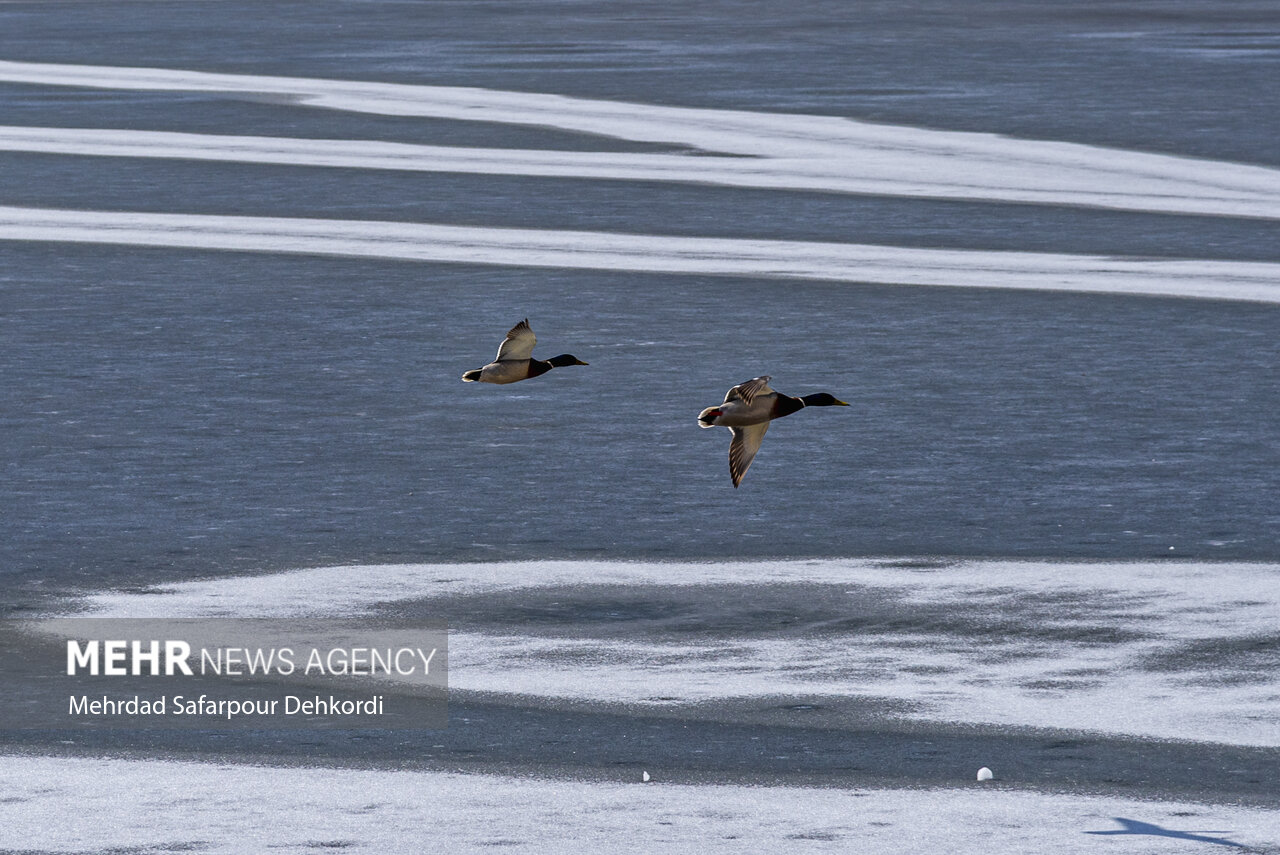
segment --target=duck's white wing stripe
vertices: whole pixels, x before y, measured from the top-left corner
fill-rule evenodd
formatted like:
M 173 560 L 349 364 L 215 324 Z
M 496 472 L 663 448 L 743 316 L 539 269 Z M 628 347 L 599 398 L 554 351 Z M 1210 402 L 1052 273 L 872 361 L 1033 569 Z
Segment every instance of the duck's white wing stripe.
M 536 337 L 530 327 L 527 318 L 510 330 L 498 351 L 495 361 L 522 360 L 529 360 L 532 356 L 532 352 L 536 343 Z
M 759 449 L 764 436 L 768 429 L 770 422 L 764 422 L 759 424 L 742 427 L 731 428 L 733 436 L 729 451 L 729 461 L 731 477 L 735 488 L 739 485 Z

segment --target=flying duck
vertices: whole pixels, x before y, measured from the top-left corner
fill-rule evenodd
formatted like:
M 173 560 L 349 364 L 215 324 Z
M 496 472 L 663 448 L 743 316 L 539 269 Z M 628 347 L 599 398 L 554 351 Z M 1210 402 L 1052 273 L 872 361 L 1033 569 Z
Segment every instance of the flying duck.
M 541 375 L 553 368 L 588 364 L 567 353 L 544 361 L 532 358 L 532 352 L 537 340 L 526 318 L 508 331 L 493 362 L 479 369 L 467 371 L 462 376 L 463 382 L 484 382 L 498 384 L 509 384 Z
M 808 406 L 850 406 L 827 393 L 812 394 L 796 398 L 778 393 L 767 386 L 771 376 L 761 376 L 732 387 L 727 393 L 721 405 L 704 409 L 698 417 L 699 427 L 708 428 L 723 426 L 731 430 L 732 437 L 729 453 L 729 465 L 733 486 L 737 488 L 758 451 L 771 421 L 790 415 Z

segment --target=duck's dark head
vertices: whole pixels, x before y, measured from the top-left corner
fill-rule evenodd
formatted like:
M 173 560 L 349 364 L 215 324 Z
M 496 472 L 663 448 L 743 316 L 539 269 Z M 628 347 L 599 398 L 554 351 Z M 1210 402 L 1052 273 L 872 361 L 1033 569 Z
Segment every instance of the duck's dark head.
M 805 406 L 850 406 L 847 402 L 841 401 L 830 394 L 824 392 L 803 396 L 801 399 Z
M 584 366 L 589 364 L 578 359 L 574 356 L 567 354 L 563 354 L 547 360 L 550 365 L 554 367 L 564 367 L 578 365 Z

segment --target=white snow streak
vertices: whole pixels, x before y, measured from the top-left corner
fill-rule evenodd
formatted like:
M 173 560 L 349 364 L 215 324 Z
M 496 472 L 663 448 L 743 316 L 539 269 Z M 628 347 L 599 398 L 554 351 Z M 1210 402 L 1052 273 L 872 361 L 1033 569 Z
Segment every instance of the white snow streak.
M 429 262 L 817 280 L 848 282 L 1134 294 L 1280 303 L 1280 263 L 1133 259 L 1077 255 L 903 248 L 862 244 L 661 236 L 578 231 L 468 227 L 398 222 L 60 210 L 0 206 L 0 239 L 95 243 L 194 249 L 349 256 Z
M 1188 214 L 1280 218 L 1280 169 L 1129 151 L 1070 143 L 1013 139 L 995 135 L 875 124 L 837 117 L 662 106 L 472 88 L 207 73 L 182 70 L 66 65 L 2 61 L 0 81 L 107 89 L 210 92 L 236 97 L 274 97 L 313 107 L 370 113 L 541 126 L 644 143 L 661 143 L 736 157 L 473 150 L 329 140 L 280 140 L 99 130 L 8 128 L 0 146 L 16 150 L 141 157 L 170 157 L 316 165 L 693 182 L 768 188 L 1098 207 Z
M 744 187 L 1089 206 L 1190 214 L 1280 218 L 1280 170 L 1055 142 L 872 124 L 836 117 L 660 106 L 471 88 L 0 61 L 0 80 L 33 84 L 129 90 L 208 92 L 233 97 L 274 98 L 325 109 L 527 125 L 677 147 L 686 151 L 665 154 L 470 148 L 352 140 L 316 140 L 132 130 L 0 127 L 0 150 L 120 157 L 173 158 L 328 167 L 705 183 Z M 367 257 L 432 262 L 876 283 L 1154 295 L 1280 303 L 1280 264 L 1246 262 L 1140 259 L 1061 254 L 924 249 L 823 242 L 735 239 L 450 226 L 435 224 L 0 207 L 0 239 Z

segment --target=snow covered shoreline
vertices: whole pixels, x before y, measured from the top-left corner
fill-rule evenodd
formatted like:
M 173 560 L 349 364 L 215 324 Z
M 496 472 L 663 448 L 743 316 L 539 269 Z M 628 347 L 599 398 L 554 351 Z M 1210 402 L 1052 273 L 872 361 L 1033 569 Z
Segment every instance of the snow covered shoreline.
M 514 852 L 571 851 L 594 845 L 616 846 L 624 840 L 637 850 L 674 853 L 740 852 L 744 844 L 774 852 L 847 851 L 852 846 L 861 852 L 952 851 L 978 839 L 984 853 L 1103 852 L 1139 845 L 1144 852 L 1182 852 L 1195 843 L 1259 848 L 1276 844 L 1277 811 L 1179 801 L 1160 803 L 1124 798 L 1019 792 L 1002 788 L 998 780 L 945 789 L 846 789 L 670 784 L 656 770 L 649 783 L 568 781 L 481 774 L 268 767 L 154 760 L 82 759 L 9 756 L 0 758 L 0 847 L 13 851 L 71 852 L 92 849 L 195 849 L 202 852 L 303 851 L 333 847 L 352 852 L 448 852 L 495 846 Z

